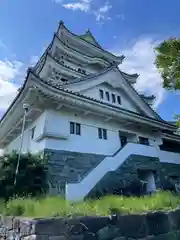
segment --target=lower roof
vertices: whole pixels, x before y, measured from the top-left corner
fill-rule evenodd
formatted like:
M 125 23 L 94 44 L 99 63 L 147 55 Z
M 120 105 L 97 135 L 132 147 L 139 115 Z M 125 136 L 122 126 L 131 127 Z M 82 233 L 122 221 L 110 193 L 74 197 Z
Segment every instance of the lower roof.
M 79 93 L 76 93 L 67 89 L 65 89 L 60 85 L 49 83 L 35 74 L 32 69 L 29 68 L 27 72 L 27 75 L 24 83 L 22 87 L 18 93 L 16 97 L 11 104 L 0 120 L 0 125 L 1 123 L 7 115 L 8 113 L 12 108 L 17 100 L 20 96 L 24 89 L 26 85 L 30 74 L 39 79 L 40 81 L 48 86 L 58 90 L 61 92 L 65 92 L 71 95 L 74 95 L 79 97 L 83 99 L 87 99 L 92 101 L 93 102 L 99 103 L 102 105 L 110 107 L 113 109 L 118 109 L 123 111 L 124 112 L 130 113 L 134 115 L 142 117 L 148 120 L 165 124 L 168 127 L 172 129 L 177 130 L 177 126 L 175 124 L 171 124 L 168 122 L 162 119 L 157 119 L 135 112 L 125 109 L 121 107 L 112 105 L 93 98 L 91 97 L 85 96 Z

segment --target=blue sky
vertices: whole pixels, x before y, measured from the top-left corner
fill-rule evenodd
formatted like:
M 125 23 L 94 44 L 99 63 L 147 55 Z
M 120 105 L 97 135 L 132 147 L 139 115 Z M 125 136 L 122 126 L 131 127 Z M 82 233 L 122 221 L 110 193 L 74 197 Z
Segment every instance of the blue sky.
M 78 34 L 83 33 L 88 27 L 102 46 L 108 50 L 120 55 L 125 54 L 126 58 L 123 65 L 119 67 L 128 72 L 136 72 L 141 74 L 136 87 L 139 91 L 144 91 L 149 93 L 153 93 L 157 96 L 156 107 L 159 114 L 166 120 L 172 120 L 174 113 L 180 113 L 178 103 L 180 103 L 180 93 L 168 93 L 162 89 L 162 81 L 153 64 L 154 60 L 154 54 L 153 49 L 156 44 L 165 39 L 173 36 L 180 37 L 180 13 L 179 15 L 180 4 L 180 0 L 167 1 L 169 0 L 135 0 L 75 0 L 0 0 L 0 115 L 2 115 L 16 94 L 17 89 L 22 83 L 25 72 L 28 66 L 34 64 L 52 38 L 54 33 L 57 29 L 59 20 L 63 20 L 69 29 Z

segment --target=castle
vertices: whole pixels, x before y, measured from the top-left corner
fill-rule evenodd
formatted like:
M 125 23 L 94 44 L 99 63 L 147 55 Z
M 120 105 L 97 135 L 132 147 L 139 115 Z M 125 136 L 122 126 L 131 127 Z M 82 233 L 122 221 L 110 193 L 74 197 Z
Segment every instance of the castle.
M 51 194 L 64 194 L 68 200 L 80 200 L 87 196 L 98 186 L 106 185 L 115 178 L 113 174 L 118 173 L 121 178 L 121 183 L 128 177 L 129 169 L 125 175 L 122 170 L 128 163 L 135 166 L 134 171 L 138 172 L 143 180 L 147 181 L 147 191 L 155 191 L 157 187 L 157 166 L 170 166 L 176 169 L 180 166 L 180 136 L 176 134 L 177 127 L 173 124 L 163 120 L 151 107 L 155 98 L 138 94 L 133 85 L 137 82 L 138 75 L 126 73 L 120 70 L 124 56 L 115 56 L 101 47 L 88 29 L 83 35 L 76 35 L 66 28 L 63 22 L 61 22 L 50 44 L 34 67 L 28 69 L 26 78 L 16 97 L 0 121 L 0 148 L 7 152 L 18 150 L 21 146 L 22 135 L 21 135 L 23 119 L 25 120 L 24 130 L 21 152 L 42 152 L 49 155 L 48 166 L 49 190 Z M 179 179 L 180 175 L 176 174 L 173 169 L 169 175 L 174 179 Z M 28 111 L 23 108 L 23 104 L 28 104 Z M 107 180 L 107 175 L 112 177 Z

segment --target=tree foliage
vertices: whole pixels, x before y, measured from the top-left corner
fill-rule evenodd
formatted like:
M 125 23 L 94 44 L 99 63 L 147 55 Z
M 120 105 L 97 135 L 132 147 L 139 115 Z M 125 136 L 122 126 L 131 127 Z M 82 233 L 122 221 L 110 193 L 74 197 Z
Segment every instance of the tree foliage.
M 177 122 L 177 126 L 180 128 L 180 114 L 177 114 L 175 117 L 175 118 Z
M 33 155 L 29 153 L 27 154 L 22 154 L 20 159 L 19 172 L 17 176 L 16 186 L 15 184 L 14 186 L 14 180 L 16 167 L 18 158 L 18 154 L 15 152 L 11 153 L 11 154 L 3 156 L 1 160 L 0 161 L 0 198 L 9 199 L 10 197 L 17 196 L 29 196 L 27 195 L 35 196 L 44 193 L 46 189 L 46 178 L 45 163 L 44 159 L 42 159 L 40 155 Z
M 164 81 L 163 82 L 164 88 L 174 90 L 180 90 L 180 39 L 178 38 L 171 38 L 169 39 L 164 41 L 158 45 L 155 49 L 156 55 L 156 59 L 155 63 L 160 72 L 162 77 Z

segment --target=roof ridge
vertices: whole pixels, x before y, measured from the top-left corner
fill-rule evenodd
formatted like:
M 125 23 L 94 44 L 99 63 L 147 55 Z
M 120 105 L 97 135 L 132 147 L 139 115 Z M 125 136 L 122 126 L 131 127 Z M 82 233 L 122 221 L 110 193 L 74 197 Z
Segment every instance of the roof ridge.
M 103 49 L 96 39 L 93 35 L 91 31 L 89 30 L 91 29 L 87 29 L 85 33 L 81 35 L 78 36 L 81 38 L 83 38 L 83 41 L 85 36 L 90 36 L 93 40 L 96 46 L 97 46 L 101 49 Z M 90 42 L 90 43 L 94 45 L 94 44 Z
M 93 44 L 90 42 L 86 41 L 86 40 L 81 38 L 76 34 L 70 30 L 66 27 L 63 21 L 60 21 L 59 26 L 57 32 L 59 31 L 61 25 L 62 27 L 63 25 L 64 30 L 65 29 L 71 34 L 87 43 L 90 44 L 96 48 L 105 52 L 113 57 L 117 58 L 118 59 L 122 58 L 122 56 L 125 58 L 125 56 L 124 55 L 119 56 L 117 56 L 106 50 Z
M 132 77 L 139 77 L 139 74 L 135 73 L 130 74 L 132 73 L 127 73 L 121 70 L 120 69 L 121 73 L 123 73 L 125 75 Z

